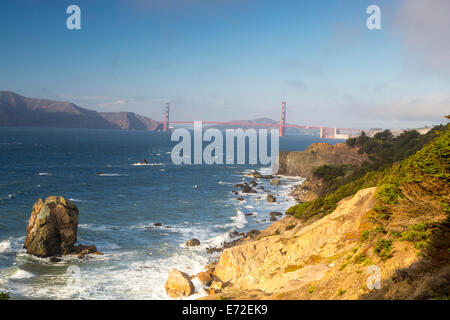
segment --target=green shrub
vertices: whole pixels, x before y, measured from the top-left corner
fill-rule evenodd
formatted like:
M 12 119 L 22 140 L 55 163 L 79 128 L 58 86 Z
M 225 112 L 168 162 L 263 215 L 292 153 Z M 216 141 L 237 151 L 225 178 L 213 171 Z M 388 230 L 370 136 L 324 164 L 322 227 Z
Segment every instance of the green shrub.
M 0 292 L 0 300 L 9 300 L 10 298 L 10 297 L 9 293 L 5 292 L 7 293 L 3 292 Z
M 311 285 L 308 292 L 311 294 L 314 292 L 315 292 L 316 288 L 314 285 Z
M 391 257 L 392 256 L 391 253 L 392 245 L 393 241 L 391 240 L 383 239 L 379 239 L 376 243 L 375 247 L 374 248 L 374 252 L 378 254 L 382 260 L 385 260 Z
M 297 224 L 294 224 L 286 226 L 285 230 L 287 231 L 293 229 L 296 225 Z
M 373 230 L 378 233 L 387 233 L 387 232 L 383 225 L 378 225 L 380 226 L 375 227 Z
M 370 232 L 369 230 L 366 230 L 362 231 L 361 235 L 361 239 L 359 240 L 364 241 L 365 241 L 369 238 Z
M 359 253 L 361 254 L 356 255 L 354 259 L 354 262 L 358 264 L 360 263 L 364 263 L 365 262 L 367 258 L 365 254 L 363 253 Z
M 393 184 L 386 184 L 384 185 L 383 185 L 378 188 L 377 195 L 378 199 L 382 201 L 383 203 L 392 205 L 393 204 L 397 204 L 399 200 L 399 198 L 403 196 L 399 187 Z

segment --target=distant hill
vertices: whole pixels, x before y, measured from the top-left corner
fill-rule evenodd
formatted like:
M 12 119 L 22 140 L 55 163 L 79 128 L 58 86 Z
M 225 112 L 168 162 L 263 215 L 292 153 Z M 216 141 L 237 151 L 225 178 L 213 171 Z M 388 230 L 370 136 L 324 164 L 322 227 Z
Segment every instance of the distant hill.
M 260 118 L 251 120 L 231 120 L 230 124 L 212 125 L 207 128 L 215 128 L 221 130 L 240 128 L 247 130 L 251 128 L 256 129 L 279 129 L 279 122 L 267 117 Z M 286 128 L 286 134 L 291 135 L 299 134 L 306 135 L 318 135 L 318 131 L 316 132 L 312 131 L 308 129 L 294 128 Z M 266 126 L 268 127 L 260 126 L 252 126 L 251 123 L 260 124 L 273 124 L 277 126 Z M 241 125 L 233 125 L 232 123 L 243 123 L 250 124 L 245 126 Z
M 130 112 L 99 112 L 80 107 L 72 103 L 52 100 L 30 98 L 24 97 L 13 92 L 5 91 L 0 91 L 0 126 L 30 126 L 47 127 L 70 128 L 114 129 L 139 130 L 147 130 L 152 131 L 161 129 L 162 124 L 147 117 Z

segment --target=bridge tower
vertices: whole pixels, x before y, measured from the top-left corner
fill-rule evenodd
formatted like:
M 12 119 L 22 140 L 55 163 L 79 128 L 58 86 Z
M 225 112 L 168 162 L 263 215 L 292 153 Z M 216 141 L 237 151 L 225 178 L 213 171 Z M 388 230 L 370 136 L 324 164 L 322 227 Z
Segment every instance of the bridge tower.
M 169 109 L 170 105 L 169 103 L 165 103 L 165 107 L 164 120 L 164 131 L 167 131 L 169 127 Z
M 284 136 L 285 134 L 286 116 L 286 102 L 282 102 L 281 105 L 281 110 L 280 125 L 280 129 L 279 134 L 280 136 Z

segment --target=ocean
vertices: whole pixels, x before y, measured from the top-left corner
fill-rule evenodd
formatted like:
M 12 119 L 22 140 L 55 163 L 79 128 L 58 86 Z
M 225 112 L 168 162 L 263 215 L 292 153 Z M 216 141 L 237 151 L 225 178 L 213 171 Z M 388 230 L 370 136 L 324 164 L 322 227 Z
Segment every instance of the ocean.
M 135 131 L 44 128 L 0 128 L 0 291 L 8 291 L 13 299 L 169 299 L 164 290 L 164 284 L 171 269 L 177 268 L 190 274 L 197 274 L 211 260 L 218 257 L 219 253 L 207 254 L 205 249 L 210 246 L 218 246 L 228 240 L 230 231 L 246 232 L 253 229 L 263 229 L 269 225 L 269 212 L 274 211 L 283 212 L 295 202 L 288 194 L 292 186 L 301 183 L 301 177 L 281 177 L 281 186 L 270 186 L 268 179 L 257 183 L 272 191 L 278 200 L 275 204 L 266 203 L 264 192 L 244 195 L 245 201 L 236 200 L 234 184 L 252 180 L 243 174 L 255 169 L 267 174 L 270 169 L 259 165 L 176 165 L 171 162 L 170 151 L 175 143 L 170 141 L 170 133 Z M 95 245 L 105 255 L 80 260 L 75 256 L 66 256 L 58 263 L 28 255 L 23 248 L 28 220 L 34 203 L 40 198 L 44 199 L 51 195 L 61 195 L 73 201 L 79 209 L 78 243 Z M 303 150 L 312 143 L 319 142 L 337 143 L 316 137 L 298 135 L 280 138 L 280 150 Z M 77 286 L 70 285 L 71 275 L 66 272 L 71 265 L 76 265 L 79 269 Z M 195 247 L 185 247 L 183 243 L 192 238 L 200 239 L 202 245 Z M 149 162 L 145 167 L 132 165 L 145 159 Z M 190 300 L 203 295 L 200 289 Z

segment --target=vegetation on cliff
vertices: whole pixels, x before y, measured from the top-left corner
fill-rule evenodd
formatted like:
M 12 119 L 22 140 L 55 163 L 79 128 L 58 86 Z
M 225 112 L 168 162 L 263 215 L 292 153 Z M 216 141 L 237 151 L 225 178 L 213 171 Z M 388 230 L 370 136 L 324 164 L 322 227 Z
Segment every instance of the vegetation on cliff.
M 387 218 L 389 213 L 385 206 L 397 204 L 399 199 L 404 196 L 401 190 L 402 186 L 407 183 L 419 183 L 427 179 L 438 179 L 442 183 L 449 183 L 449 168 L 450 138 L 449 125 L 445 126 L 438 126 L 424 135 L 420 135 L 417 131 L 406 131 L 396 138 L 388 130 L 381 132 L 370 138 L 363 134 L 359 137 L 350 139 L 346 142 L 349 146 L 358 147 L 360 153 L 365 153 L 369 155 L 369 161 L 365 161 L 361 166 L 343 165 L 334 166 L 326 165 L 318 167 L 314 172 L 315 177 L 323 181 L 322 196 L 314 200 L 293 206 L 287 210 L 287 214 L 293 214 L 298 218 L 305 220 L 313 216 L 322 216 L 333 212 L 340 200 L 355 194 L 358 190 L 374 186 L 378 187 L 377 196 L 381 203 L 377 208 L 378 213 Z M 449 205 L 444 200 L 443 206 Z

